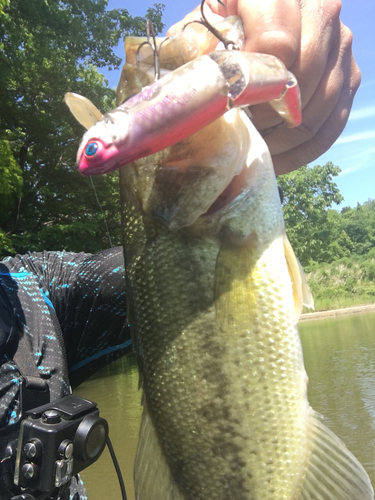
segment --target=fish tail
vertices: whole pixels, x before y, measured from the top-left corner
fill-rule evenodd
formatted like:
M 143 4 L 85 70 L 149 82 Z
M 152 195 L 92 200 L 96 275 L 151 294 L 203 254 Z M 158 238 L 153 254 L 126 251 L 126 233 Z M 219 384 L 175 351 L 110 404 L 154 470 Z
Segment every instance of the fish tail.
M 144 405 L 139 435 L 139 438 L 134 467 L 134 478 L 135 496 L 136 500 L 185 500 L 172 476 L 170 469 L 163 451 L 147 408 L 146 402 Z
M 311 409 L 310 414 L 310 438 L 311 452 L 307 463 L 305 476 L 300 495 L 298 500 L 372 500 L 375 495 L 369 478 L 364 468 L 339 438 L 322 423 L 322 417 Z

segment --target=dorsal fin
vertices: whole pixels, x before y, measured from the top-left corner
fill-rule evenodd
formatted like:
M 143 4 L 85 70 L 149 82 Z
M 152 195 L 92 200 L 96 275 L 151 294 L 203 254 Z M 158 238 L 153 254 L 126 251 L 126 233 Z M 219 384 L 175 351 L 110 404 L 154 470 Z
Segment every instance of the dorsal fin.
M 78 94 L 67 92 L 64 97 L 65 102 L 68 106 L 71 112 L 80 124 L 84 126 L 87 130 L 90 128 L 103 118 L 102 114 L 90 100 Z
M 292 281 L 293 293 L 295 308 L 295 318 L 297 323 L 302 311 L 303 305 L 314 310 L 314 301 L 303 270 L 293 250 L 286 234 L 284 232 L 283 239 L 285 256 L 291 281 Z

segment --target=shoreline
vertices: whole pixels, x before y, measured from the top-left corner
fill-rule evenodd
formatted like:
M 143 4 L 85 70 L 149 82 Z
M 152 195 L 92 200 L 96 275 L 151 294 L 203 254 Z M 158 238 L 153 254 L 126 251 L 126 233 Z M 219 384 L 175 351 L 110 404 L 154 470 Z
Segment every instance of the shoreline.
M 361 313 L 366 312 L 375 312 L 375 304 L 366 304 L 368 305 L 355 306 L 347 308 L 329 310 L 325 311 L 319 311 L 310 313 L 306 313 L 302 314 L 299 321 L 305 321 L 318 319 L 345 315 Z

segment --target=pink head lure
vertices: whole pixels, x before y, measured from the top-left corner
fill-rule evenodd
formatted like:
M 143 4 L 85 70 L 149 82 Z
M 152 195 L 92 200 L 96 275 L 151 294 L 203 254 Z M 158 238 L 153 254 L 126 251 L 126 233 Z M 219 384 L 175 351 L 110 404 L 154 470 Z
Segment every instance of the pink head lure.
M 231 50 L 223 50 L 202 56 L 173 71 L 140 92 L 114 110 L 108 113 L 85 133 L 78 152 L 77 161 L 80 172 L 85 175 L 101 174 L 106 173 L 139 159 L 167 148 L 185 139 L 220 117 L 232 107 L 243 107 L 269 101 L 277 103 L 277 110 L 289 126 L 298 126 L 301 121 L 299 90 L 294 77 L 276 57 L 264 54 L 248 53 Z M 283 102 L 287 102 L 288 110 L 283 109 Z

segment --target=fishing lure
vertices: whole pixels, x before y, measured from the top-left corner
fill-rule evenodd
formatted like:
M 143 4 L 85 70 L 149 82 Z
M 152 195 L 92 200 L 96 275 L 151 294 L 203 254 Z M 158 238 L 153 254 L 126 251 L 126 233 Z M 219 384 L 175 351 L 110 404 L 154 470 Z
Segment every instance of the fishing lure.
M 232 108 L 245 108 L 260 103 L 269 102 L 282 118 L 286 126 L 296 127 L 302 122 L 299 88 L 295 78 L 278 58 L 270 55 L 237 51 L 239 44 L 223 33 L 224 29 L 212 27 L 215 36 L 219 39 L 225 50 L 215 50 L 196 57 L 159 78 L 160 69 L 172 48 L 174 36 L 166 46 L 164 56 L 160 56 L 156 50 L 156 40 L 153 36 L 153 48 L 155 80 L 115 109 L 102 116 L 92 103 L 73 93 L 66 94 L 65 100 L 76 118 L 89 129 L 83 137 L 77 156 L 78 168 L 82 174 L 87 175 L 106 173 L 139 159 L 167 148 L 187 138 L 219 118 Z M 141 48 L 146 44 L 142 39 L 136 50 L 137 79 L 141 70 L 139 63 Z M 208 43 L 203 51 L 211 50 L 212 45 Z M 178 39 L 180 46 L 184 43 L 184 39 Z M 207 26 L 207 20 L 203 18 L 202 22 Z

